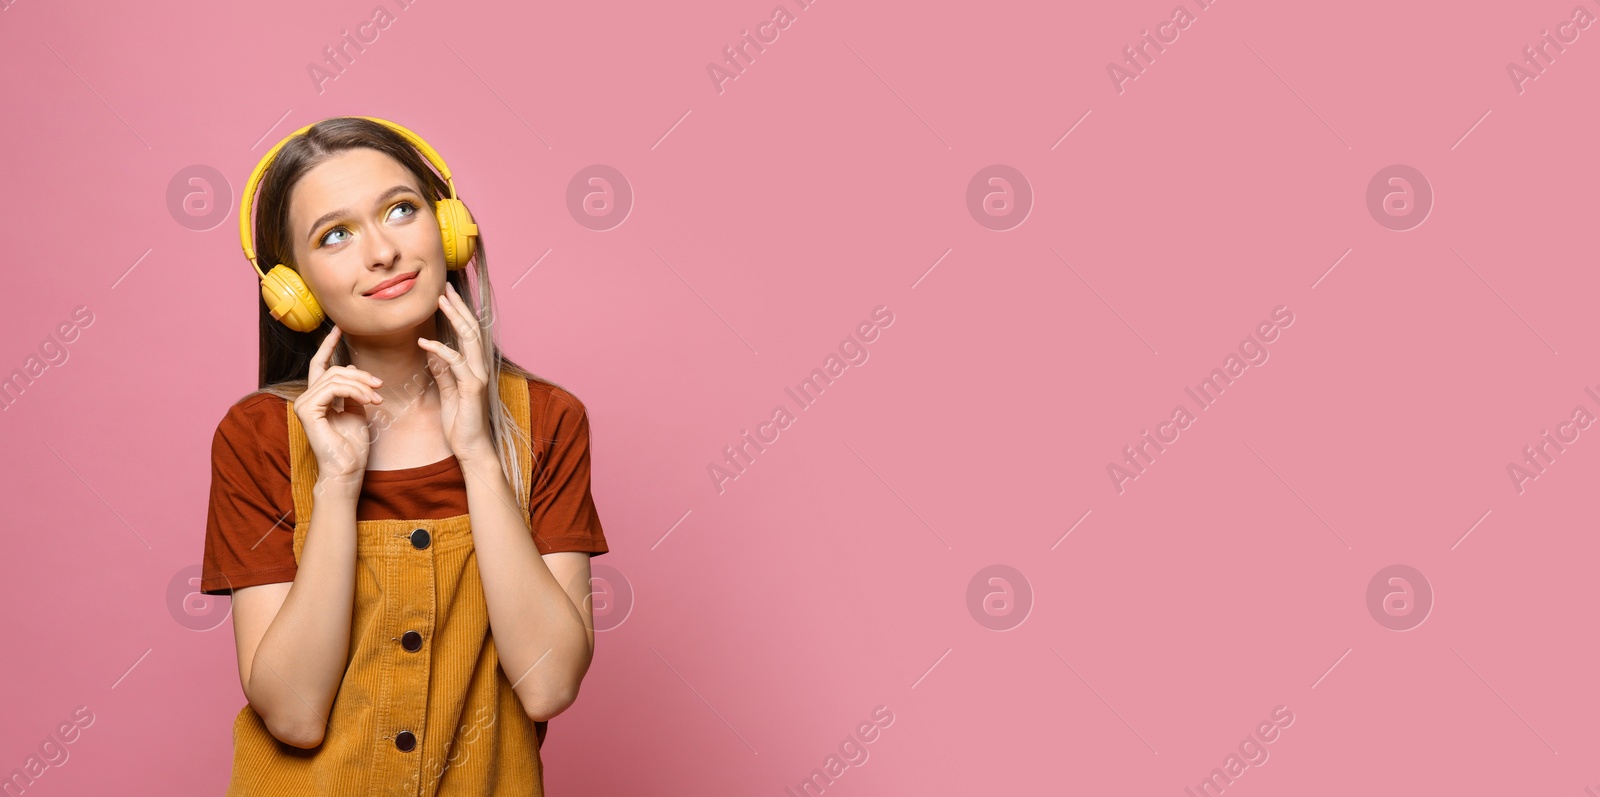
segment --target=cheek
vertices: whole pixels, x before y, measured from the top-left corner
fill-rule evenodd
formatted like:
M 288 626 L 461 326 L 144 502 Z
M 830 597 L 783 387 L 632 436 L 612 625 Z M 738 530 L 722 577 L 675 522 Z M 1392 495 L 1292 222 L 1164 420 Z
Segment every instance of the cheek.
M 443 251 L 443 239 L 436 220 L 432 218 L 418 218 L 415 222 L 395 229 L 391 240 L 407 259 L 415 257 L 426 261 L 442 263 Z
M 297 271 L 301 279 L 315 296 L 321 297 L 327 295 L 331 292 L 329 283 L 326 277 L 326 271 L 317 265 L 312 263 L 306 258 L 298 259 L 301 264 Z
M 338 257 L 312 255 L 310 261 L 300 269 L 301 278 L 321 303 L 326 304 L 331 301 L 338 301 L 344 296 L 354 291 L 357 284 L 357 277 L 345 268 Z
M 440 240 L 441 235 L 437 219 L 430 211 L 422 210 L 417 212 L 417 216 L 413 222 L 403 226 L 403 235 L 412 240 Z

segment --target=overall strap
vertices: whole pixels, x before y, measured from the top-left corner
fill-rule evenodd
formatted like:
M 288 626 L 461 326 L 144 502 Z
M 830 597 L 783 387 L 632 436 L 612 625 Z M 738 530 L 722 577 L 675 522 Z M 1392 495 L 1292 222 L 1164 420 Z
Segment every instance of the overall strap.
M 313 501 L 313 490 L 319 470 L 314 453 L 310 447 L 303 427 L 294 410 L 294 402 L 286 402 L 293 501 L 296 525 L 309 525 Z
M 527 440 L 526 445 L 508 430 L 504 432 L 517 442 L 517 460 L 523 476 L 523 484 L 518 494 L 520 508 L 525 522 L 532 526 L 529 504 L 534 477 L 531 445 L 534 437 L 530 415 L 531 401 L 528 379 L 502 370 L 499 381 L 499 392 L 501 401 L 521 431 L 521 438 Z M 309 523 L 313 505 L 313 492 L 318 472 L 318 466 L 314 453 L 311 449 L 303 427 L 294 411 L 293 402 L 286 402 L 286 408 L 294 510 L 297 525 Z
M 518 491 L 519 505 L 525 522 L 531 527 L 530 500 L 532 483 L 534 479 L 532 451 L 534 436 L 531 420 L 531 400 L 528 378 L 501 370 L 500 377 L 500 397 L 507 411 L 514 419 L 521 432 L 520 438 L 508 430 L 504 433 L 516 441 L 517 461 L 523 477 L 522 487 Z M 505 475 L 515 491 L 517 488 L 509 473 Z M 523 439 L 528 441 L 525 445 Z

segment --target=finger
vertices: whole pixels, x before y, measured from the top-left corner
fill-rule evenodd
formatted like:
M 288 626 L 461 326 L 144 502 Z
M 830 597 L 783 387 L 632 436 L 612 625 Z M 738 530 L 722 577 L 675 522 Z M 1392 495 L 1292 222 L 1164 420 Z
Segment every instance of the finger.
M 341 397 L 367 404 L 379 404 L 384 398 L 371 388 L 347 377 L 333 376 L 327 378 L 312 390 L 309 400 L 313 407 L 333 407 L 338 411 L 344 411 L 344 403 L 338 400 Z
M 362 409 L 367 406 L 374 406 L 371 402 L 367 401 L 359 390 L 345 387 L 328 396 L 325 405 L 316 407 L 312 410 L 313 416 L 328 419 L 340 414 L 350 412 L 359 412 L 364 416 Z
M 382 380 L 374 375 L 364 370 L 347 365 L 329 367 L 324 373 L 331 373 L 347 375 L 359 381 L 364 381 L 374 385 L 382 385 Z
M 430 352 L 443 361 L 449 367 L 442 369 L 443 375 L 436 373 L 435 378 L 440 381 L 441 389 L 445 386 L 445 379 L 449 379 L 452 388 L 459 389 L 464 386 L 478 384 L 481 380 L 471 371 L 465 357 L 444 343 L 419 337 L 419 346 Z
M 467 320 L 448 296 L 441 295 L 438 302 L 441 311 L 446 317 L 455 333 L 461 351 L 465 352 L 464 358 L 468 360 L 470 370 L 470 361 L 475 350 L 477 331 Z
M 323 340 L 310 362 L 308 374 L 308 383 L 316 381 L 324 372 L 341 332 L 340 328 L 335 324 Z
M 325 377 L 325 381 L 332 384 L 345 386 L 356 392 L 360 396 L 363 403 L 376 404 L 382 403 L 383 397 L 375 388 L 368 384 L 348 376 L 342 376 Z
M 365 392 L 370 392 L 371 387 L 335 373 L 325 373 L 320 381 L 304 390 L 294 402 L 295 407 L 325 408 L 333 402 L 334 395 L 351 395 L 366 398 Z M 336 388 L 348 391 L 340 393 Z
M 428 356 L 430 369 L 434 374 L 440 390 L 441 396 L 454 394 L 457 388 L 457 383 L 447 364 L 437 356 L 430 352 Z
M 339 375 L 332 378 L 338 383 L 346 384 L 358 390 L 371 399 L 372 403 L 381 403 L 383 397 L 371 383 L 348 375 Z
M 446 293 L 442 298 L 442 306 L 453 325 L 462 344 L 461 348 L 475 374 L 481 379 L 486 379 L 486 362 L 484 357 L 483 334 L 477 319 L 453 285 L 446 281 Z

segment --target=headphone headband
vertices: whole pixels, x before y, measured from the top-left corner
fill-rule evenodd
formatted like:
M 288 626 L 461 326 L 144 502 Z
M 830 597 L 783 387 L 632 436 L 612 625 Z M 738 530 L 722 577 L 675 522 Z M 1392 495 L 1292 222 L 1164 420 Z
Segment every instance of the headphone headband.
M 245 185 L 240 204 L 240 233 L 244 253 L 258 273 L 264 277 L 258 263 L 252 240 L 252 206 L 255 192 L 265 171 L 285 144 L 304 133 L 317 123 L 312 123 L 298 129 L 275 144 L 257 164 Z M 439 172 L 448 185 L 451 199 L 458 198 L 450 170 L 440 155 L 420 137 L 398 124 L 380 118 L 363 116 L 356 117 L 380 124 L 399 134 L 415 147 Z

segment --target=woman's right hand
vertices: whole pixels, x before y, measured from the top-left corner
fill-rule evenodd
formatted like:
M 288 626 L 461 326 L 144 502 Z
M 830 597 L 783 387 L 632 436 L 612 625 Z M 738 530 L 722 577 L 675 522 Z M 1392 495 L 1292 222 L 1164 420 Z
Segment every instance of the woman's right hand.
M 365 371 L 349 366 L 327 366 L 342 331 L 335 325 L 312 358 L 309 367 L 307 389 L 294 401 L 294 410 L 300 421 L 317 462 L 319 487 L 336 487 L 352 498 L 358 497 L 365 471 L 370 445 L 368 422 L 364 406 L 382 403 L 382 397 L 375 391 L 382 381 Z

